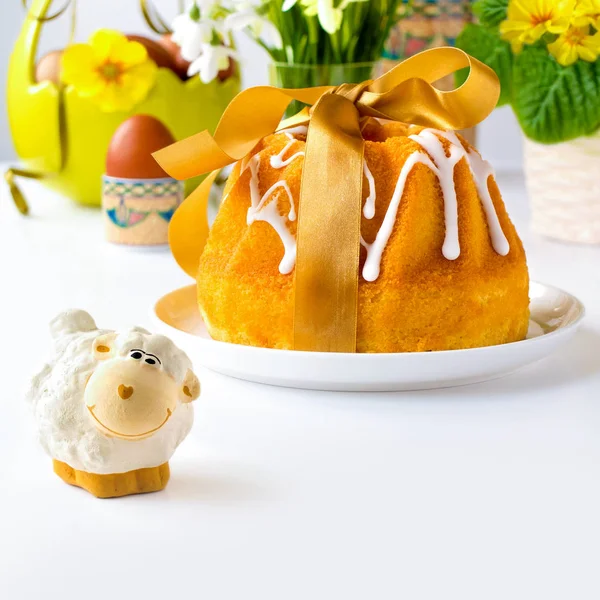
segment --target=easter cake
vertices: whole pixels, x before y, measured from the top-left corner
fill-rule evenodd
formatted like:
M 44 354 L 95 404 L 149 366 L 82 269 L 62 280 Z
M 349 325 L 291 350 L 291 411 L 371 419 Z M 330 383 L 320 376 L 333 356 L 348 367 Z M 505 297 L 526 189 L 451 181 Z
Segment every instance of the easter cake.
M 458 349 L 502 344 L 524 339 L 529 326 L 529 280 L 524 249 L 506 210 L 491 167 L 459 134 L 368 118 L 361 132 L 365 138 L 356 350 L 360 352 L 402 352 Z M 222 203 L 201 257 L 197 275 L 199 308 L 211 336 L 216 340 L 279 349 L 293 349 L 296 241 L 297 219 L 303 208 L 299 203 L 307 130 L 301 125 L 266 137 L 246 159 L 237 162 L 227 183 Z

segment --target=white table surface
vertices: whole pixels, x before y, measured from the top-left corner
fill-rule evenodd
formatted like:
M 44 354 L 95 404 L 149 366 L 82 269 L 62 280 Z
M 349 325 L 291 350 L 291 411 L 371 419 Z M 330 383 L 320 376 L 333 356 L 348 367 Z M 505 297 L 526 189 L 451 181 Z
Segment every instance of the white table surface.
M 32 420 L 22 394 L 28 377 L 39 367 L 48 346 L 47 322 L 60 310 L 76 306 L 90 311 L 101 326 L 147 325 L 149 305 L 164 293 L 189 282 L 168 254 L 127 251 L 104 243 L 99 212 L 74 206 L 31 182 L 24 185 L 33 213 L 26 220 L 16 213 L 3 186 L 0 197 L 0 457 L 0 599 L 199 598 L 206 600 L 434 600 L 599 599 L 600 587 L 600 248 L 559 245 L 534 236 L 528 230 L 527 202 L 521 178 L 513 175 L 499 178 L 509 209 L 525 241 L 532 278 L 570 290 L 586 304 L 588 313 L 583 329 L 567 347 L 551 358 L 504 379 L 468 387 L 424 392 L 377 394 L 321 393 L 260 386 L 201 371 L 204 393 L 197 403 L 195 428 L 171 460 L 172 480 L 163 493 L 101 501 L 60 481 L 52 472 L 51 462 L 36 443 Z

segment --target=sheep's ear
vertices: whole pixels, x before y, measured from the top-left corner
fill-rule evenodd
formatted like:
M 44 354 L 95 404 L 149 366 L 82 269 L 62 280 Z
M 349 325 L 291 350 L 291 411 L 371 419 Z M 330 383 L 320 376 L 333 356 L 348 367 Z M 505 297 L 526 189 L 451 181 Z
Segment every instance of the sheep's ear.
M 56 316 L 50 323 L 50 330 L 51 334 L 54 339 L 60 338 L 61 336 L 80 332 L 88 332 L 97 330 L 96 324 L 91 316 L 86 312 L 82 310 L 68 310 Z
M 100 335 L 94 340 L 93 347 L 93 352 L 95 360 L 105 360 L 114 357 L 115 353 L 115 345 L 116 333 L 110 333 L 108 334 Z
M 183 382 L 180 394 L 180 398 L 183 403 L 187 403 L 191 402 L 195 400 L 199 397 L 201 389 L 200 383 L 196 375 L 189 369 L 188 369 L 185 377 Z

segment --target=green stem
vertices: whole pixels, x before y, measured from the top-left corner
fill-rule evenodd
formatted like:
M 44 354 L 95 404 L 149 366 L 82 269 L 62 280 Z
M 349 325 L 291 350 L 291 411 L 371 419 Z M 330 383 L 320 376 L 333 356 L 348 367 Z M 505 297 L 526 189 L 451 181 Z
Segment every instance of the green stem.
M 323 30 L 316 16 L 306 17 L 300 1 L 288 11 L 282 12 L 282 0 L 267 0 L 263 14 L 271 20 L 280 32 L 283 43 L 283 49 L 267 49 L 274 61 L 292 64 L 308 64 L 315 65 L 371 62 L 379 59 L 390 30 L 399 19 L 399 8 L 404 0 L 367 0 L 363 2 L 352 2 L 344 10 L 340 29 L 332 35 Z

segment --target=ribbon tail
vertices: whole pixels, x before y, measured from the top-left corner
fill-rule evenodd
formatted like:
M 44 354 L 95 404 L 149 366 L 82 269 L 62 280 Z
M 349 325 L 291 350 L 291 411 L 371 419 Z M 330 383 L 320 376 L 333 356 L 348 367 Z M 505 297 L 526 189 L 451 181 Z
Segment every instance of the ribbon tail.
M 492 69 L 457 48 L 443 47 L 429 50 L 411 57 L 371 83 L 358 102 L 358 107 L 361 115 L 388 119 L 447 130 L 457 130 L 469 128 L 484 120 L 496 106 L 501 91 L 498 78 Z M 447 91 L 439 90 L 431 84 L 441 78 L 468 67 L 469 75 L 460 87 Z
M 169 228 L 169 243 L 175 260 L 184 271 L 193 278 L 196 278 L 200 258 L 208 237 L 208 225 L 207 210 L 211 187 L 220 171 L 215 170 L 196 188 L 178 208 L 172 218 Z
M 29 206 L 24 196 L 15 179 L 17 177 L 22 177 L 32 179 L 41 179 L 46 176 L 43 173 L 30 171 L 25 169 L 11 167 L 6 170 L 4 174 L 5 181 L 8 185 L 11 195 L 16 207 L 23 216 L 29 215 Z
M 359 115 L 352 101 L 339 95 L 325 94 L 315 106 L 310 123 L 307 141 L 300 198 L 297 237 L 297 260 L 295 273 L 294 349 L 299 350 L 339 352 L 355 352 L 358 297 L 358 281 L 363 170 L 363 142 L 359 122 Z
M 330 86 L 313 88 L 293 89 L 284 89 L 262 86 L 242 91 L 233 99 L 223 114 L 213 136 L 208 131 L 204 131 L 153 153 L 153 157 L 170 176 L 180 180 L 187 179 L 222 168 L 247 156 L 264 137 L 276 131 L 287 107 L 292 100 L 298 100 L 307 104 L 313 104 L 326 92 L 332 90 Z M 306 113 L 301 113 L 300 120 L 306 120 Z

